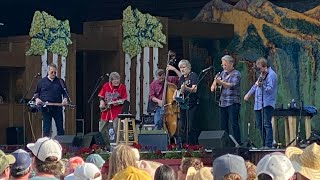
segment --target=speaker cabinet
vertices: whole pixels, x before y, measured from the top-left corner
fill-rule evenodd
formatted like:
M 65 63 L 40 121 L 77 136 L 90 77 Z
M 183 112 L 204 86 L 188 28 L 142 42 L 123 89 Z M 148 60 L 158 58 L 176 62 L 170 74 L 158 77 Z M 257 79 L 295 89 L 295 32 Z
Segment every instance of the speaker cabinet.
M 199 136 L 198 139 L 199 145 L 201 145 L 206 149 L 211 149 L 227 147 L 232 147 L 234 146 L 229 136 L 226 132 L 222 130 L 217 130 L 219 131 L 202 131 Z
M 94 144 L 101 146 L 105 146 L 106 144 L 106 143 L 101 133 L 99 132 L 93 132 L 86 134 L 83 138 L 83 146 L 85 147 L 89 147 Z
M 141 134 L 138 135 L 138 143 L 141 145 L 143 150 L 165 150 L 167 149 L 168 141 L 168 135 L 164 132 L 161 133 L 157 132 L 153 133 L 153 131 L 148 131 L 148 132 Z
M 23 129 L 22 127 L 10 127 L 6 128 L 6 141 L 7 145 L 23 145 L 24 141 L 23 143 L 24 134 Z
M 54 139 L 58 141 L 61 145 L 61 146 L 66 147 L 73 147 L 71 146 L 80 147 L 82 144 L 82 140 L 81 138 L 74 135 L 62 135 L 58 136 L 55 136 Z

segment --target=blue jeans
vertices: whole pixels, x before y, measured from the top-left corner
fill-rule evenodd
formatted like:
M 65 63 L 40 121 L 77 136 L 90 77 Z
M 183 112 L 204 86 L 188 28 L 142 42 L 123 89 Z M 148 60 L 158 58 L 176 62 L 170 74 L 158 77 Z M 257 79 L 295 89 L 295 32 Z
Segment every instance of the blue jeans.
M 162 108 L 160 107 L 156 107 L 154 115 L 154 121 L 155 129 L 158 130 L 162 129 L 163 127 L 163 122 L 162 117 L 164 112 Z
M 229 127 L 229 122 L 231 125 L 233 134 L 232 132 L 232 134 L 235 139 L 239 144 L 241 143 L 241 139 L 239 123 L 239 118 L 240 104 L 236 103 L 226 107 L 220 107 L 220 115 L 221 129 L 225 131 L 226 131 L 226 133 L 230 134 Z
M 63 120 L 63 118 L 62 107 L 51 107 L 53 106 L 49 107 L 42 108 L 43 126 L 43 136 L 51 137 L 51 132 L 52 118 L 54 118 L 57 130 L 57 135 L 64 135 Z
M 272 147 L 273 139 L 273 133 L 271 120 L 272 118 L 272 113 L 274 110 L 275 109 L 271 106 L 267 106 L 263 108 L 264 121 L 263 122 L 263 129 L 262 126 L 262 110 L 255 110 L 256 122 L 256 127 L 259 129 L 263 143 L 263 146 Z

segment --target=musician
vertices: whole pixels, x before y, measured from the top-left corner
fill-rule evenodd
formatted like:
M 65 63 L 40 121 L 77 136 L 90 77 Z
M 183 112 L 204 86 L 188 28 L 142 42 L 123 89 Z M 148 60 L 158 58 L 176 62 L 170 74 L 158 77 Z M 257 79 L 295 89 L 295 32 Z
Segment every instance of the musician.
M 191 72 L 191 65 L 189 61 L 183 59 L 178 64 L 180 71 L 182 75 L 179 79 L 177 89 L 175 93 L 174 92 L 174 97 L 179 103 L 178 96 L 182 96 L 185 102 L 188 107 L 188 109 L 184 109 L 180 104 L 180 109 L 179 130 L 179 135 L 181 139 L 181 143 L 197 144 L 197 134 L 195 124 L 195 117 L 198 104 L 197 87 L 197 82 L 198 76 L 195 72 Z M 187 137 L 187 132 L 188 134 L 188 140 Z
M 272 113 L 274 110 L 276 101 L 277 89 L 277 74 L 273 71 L 271 67 L 268 67 L 266 58 L 260 57 L 256 62 L 256 68 L 260 71 L 260 75 L 258 79 L 248 92 L 244 97 L 244 101 L 248 101 L 251 96 L 254 95 L 254 108 L 256 119 L 256 126 L 260 131 L 261 137 L 264 143 L 263 146 L 266 148 L 272 148 L 273 138 L 273 133 L 271 121 L 272 117 Z M 263 117 L 262 115 L 263 112 Z
M 168 71 L 168 75 L 167 79 L 169 83 L 174 83 L 172 84 L 178 85 L 178 82 L 181 75 L 181 73 L 178 69 L 180 68 L 178 66 L 179 62 L 176 58 L 176 53 L 172 51 L 169 51 L 169 62 L 168 62 L 166 70 Z
M 102 88 L 98 94 L 98 96 L 100 99 L 100 104 L 99 106 L 102 111 L 101 113 L 101 117 L 99 123 L 99 130 L 106 141 L 107 142 L 112 143 L 110 142 L 115 142 L 117 125 L 117 120 L 118 120 L 117 116 L 121 113 L 122 109 L 122 105 L 127 98 L 127 93 L 125 85 L 120 83 L 120 77 L 119 73 L 115 72 L 111 72 L 109 76 L 109 82 L 105 83 Z
M 63 79 L 61 79 L 56 76 L 57 72 L 57 66 L 54 64 L 49 64 L 47 68 L 47 76 L 41 79 L 38 83 L 33 97 L 35 97 L 36 105 L 43 106 L 46 102 L 53 103 L 61 103 L 61 106 L 50 106 L 42 107 L 43 130 L 43 136 L 51 137 L 51 132 L 52 118 L 54 118 L 57 130 L 57 135 L 64 135 L 62 106 L 67 105 L 68 103 L 68 97 L 66 85 Z
M 226 131 L 229 134 L 231 134 L 229 130 L 229 123 L 231 124 L 233 135 L 236 141 L 240 144 L 241 140 L 239 122 L 240 100 L 240 85 L 241 75 L 239 71 L 234 68 L 235 60 L 230 55 L 226 55 L 221 58 L 222 63 L 221 65 L 223 70 L 219 76 L 220 77 L 216 77 L 212 84 L 211 89 L 212 92 L 216 91 L 217 87 L 221 85 L 221 94 L 219 102 L 220 112 L 220 117 L 221 129 Z
M 154 119 L 155 129 L 159 130 L 162 129 L 163 125 L 162 116 L 164 112 L 162 106 L 163 106 L 163 102 L 162 100 L 164 88 L 165 75 L 165 71 L 162 69 L 158 69 L 156 72 L 157 79 L 153 80 L 149 87 L 149 99 L 153 105 L 149 105 L 148 112 L 153 111 L 154 113 Z

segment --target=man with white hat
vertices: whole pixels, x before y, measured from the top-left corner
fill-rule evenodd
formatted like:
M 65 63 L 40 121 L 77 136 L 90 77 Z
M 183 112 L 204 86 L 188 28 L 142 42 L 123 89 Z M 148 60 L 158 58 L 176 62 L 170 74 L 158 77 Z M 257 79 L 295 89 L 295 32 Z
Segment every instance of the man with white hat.
M 295 171 L 289 159 L 283 155 L 279 154 L 268 154 L 261 159 L 257 165 L 256 170 L 256 175 L 258 176 L 258 180 L 293 180 L 294 173 Z
M 28 179 L 32 168 L 31 166 L 32 164 L 32 160 L 29 153 L 22 149 L 19 149 L 15 151 L 11 154 L 15 157 L 16 160 L 15 163 L 11 165 L 11 179 L 17 179 L 21 180 Z
M 52 139 L 47 137 L 43 137 L 43 138 L 38 139 L 36 143 L 31 143 L 27 144 L 27 148 L 31 150 L 32 154 L 35 156 L 34 163 L 37 173 L 35 177 L 31 178 L 31 180 L 38 180 L 47 179 L 58 180 L 58 177 L 62 174 L 61 169 L 63 169 L 64 164 L 60 161 L 62 156 L 62 148 L 58 141 Z
M 64 178 L 66 180 L 101 180 L 102 178 L 101 172 L 100 171 L 96 165 L 92 163 L 87 163 L 87 162 L 77 167 L 76 168 L 74 172 L 74 173 L 69 175 Z
M 213 168 L 212 173 L 214 177 L 214 179 L 220 180 L 231 174 L 238 175 L 242 180 L 246 180 L 247 178 L 247 170 L 246 168 L 244 159 L 240 156 L 235 155 L 231 154 L 226 154 L 215 159 L 213 163 Z
M 0 180 L 9 180 L 10 176 L 10 165 L 14 163 L 15 161 L 15 157 L 11 155 L 6 155 L 1 149 L 0 152 Z

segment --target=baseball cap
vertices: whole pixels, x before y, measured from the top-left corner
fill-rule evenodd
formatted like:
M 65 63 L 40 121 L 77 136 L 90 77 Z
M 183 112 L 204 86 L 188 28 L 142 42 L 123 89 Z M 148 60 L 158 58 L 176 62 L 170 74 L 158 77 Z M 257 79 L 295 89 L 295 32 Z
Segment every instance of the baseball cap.
M 292 164 L 288 158 L 284 155 L 276 154 L 268 154 L 261 159 L 257 165 L 256 169 L 257 175 L 258 176 L 263 173 L 268 175 L 274 180 L 286 180 L 293 176 L 295 171 Z
M 9 154 L 7 156 L 1 149 L 0 151 L 0 173 L 2 173 L 7 167 L 15 162 L 15 158 L 14 156 Z
M 57 161 L 61 160 L 62 154 L 62 148 L 58 141 L 52 139 L 47 137 L 42 137 L 44 138 L 40 138 L 35 142 L 37 143 L 31 143 L 27 144 L 27 148 L 31 150 L 33 154 L 34 155 L 40 160 L 44 162 L 46 159 L 47 158 L 52 156 L 57 158 Z
M 64 178 L 66 180 L 101 180 L 102 178 L 101 172 L 100 171 L 97 167 L 97 166 L 91 163 L 85 163 L 77 167 L 76 168 L 74 172 L 74 173 L 69 175 Z M 98 172 L 99 174 L 99 176 L 97 178 L 96 176 Z
M 31 165 L 32 161 L 30 156 L 29 153 L 22 149 L 19 149 L 15 151 L 11 154 L 14 156 L 16 160 L 14 164 L 12 164 L 11 169 L 11 170 L 13 174 L 20 175 L 20 173 L 24 173 Z
M 243 158 L 239 156 L 230 154 L 226 154 L 217 158 L 213 161 L 213 173 L 214 179 L 223 179 L 224 176 L 230 173 L 235 173 L 241 176 L 242 179 L 247 179 L 247 170 L 245 166 L 245 162 Z
M 92 163 L 96 165 L 99 169 L 104 165 L 105 161 L 99 154 L 91 154 L 86 158 L 86 162 Z

